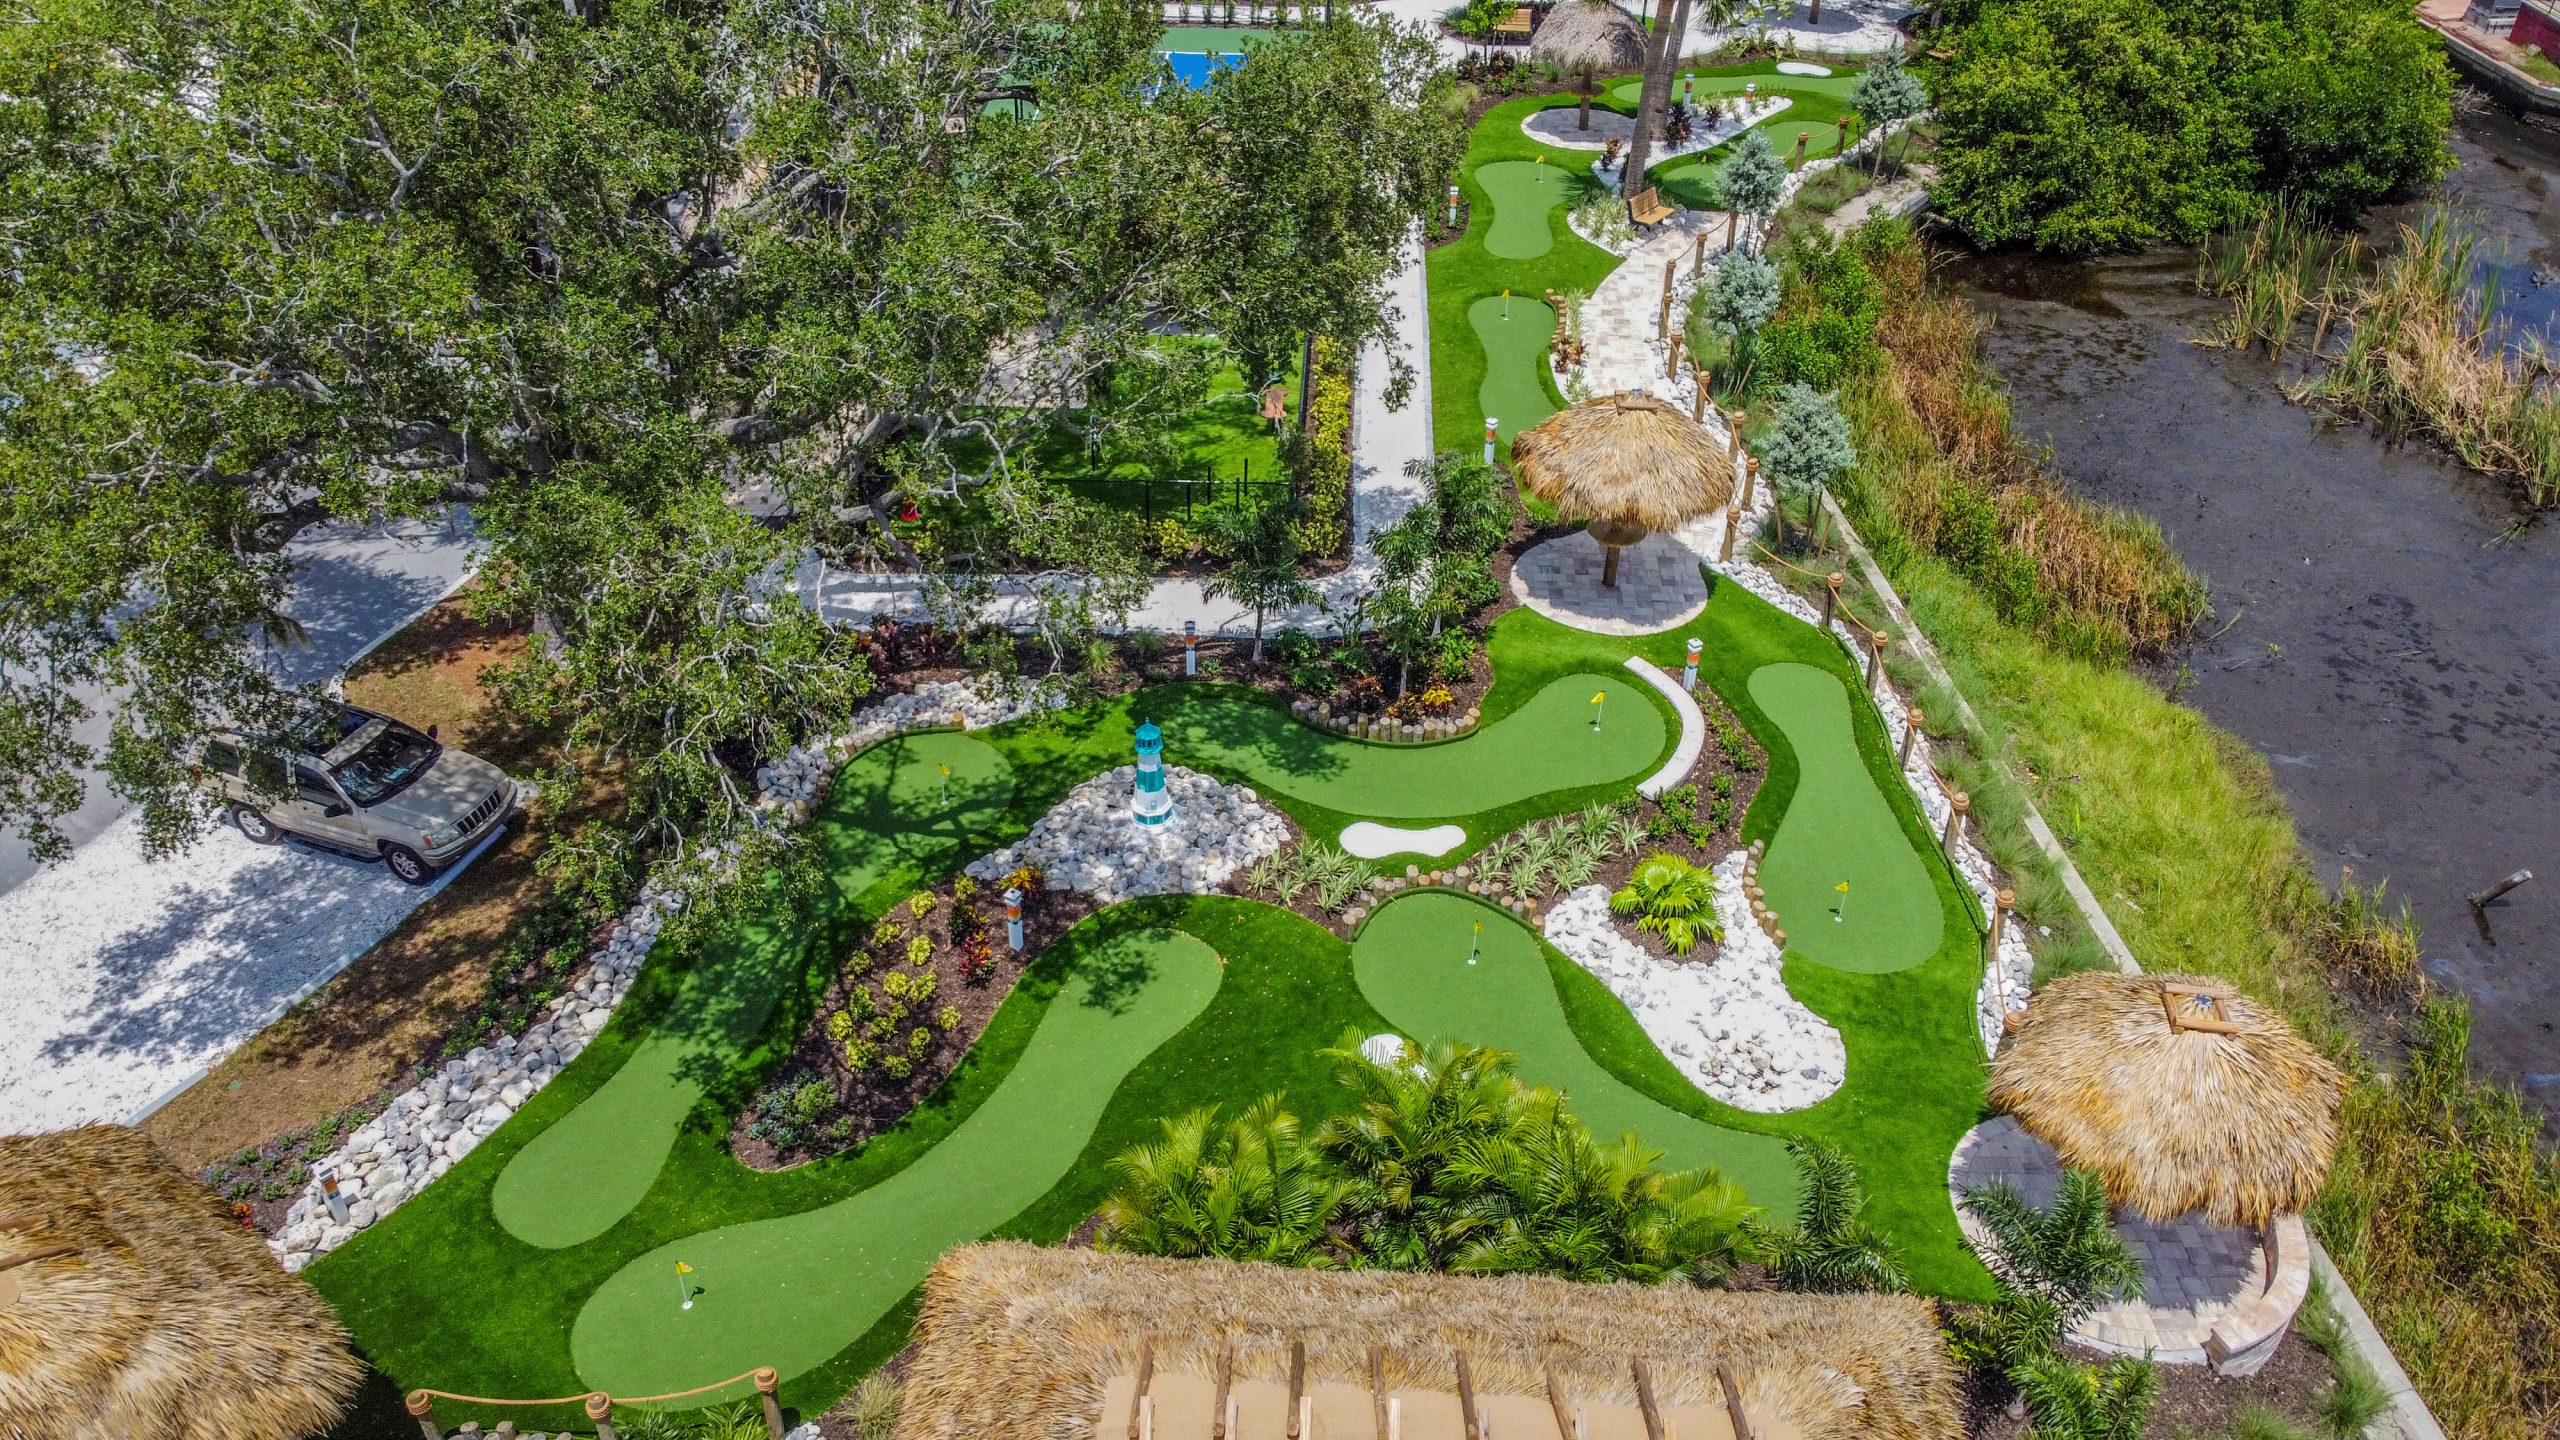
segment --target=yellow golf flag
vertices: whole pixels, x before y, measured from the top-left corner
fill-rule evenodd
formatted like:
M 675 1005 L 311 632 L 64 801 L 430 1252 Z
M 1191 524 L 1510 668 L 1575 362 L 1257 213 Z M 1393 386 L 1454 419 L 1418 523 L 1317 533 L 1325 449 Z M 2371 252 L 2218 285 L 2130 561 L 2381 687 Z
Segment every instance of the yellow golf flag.
M 1844 894 L 1848 893 L 1850 889 L 1850 882 L 1844 881 L 1835 886 L 1835 890 Z
M 1591 699 L 1590 703 L 1597 705 L 1603 703 L 1605 696 L 1605 692 L 1596 693 Z
M 675 1264 L 676 1273 L 680 1275 L 692 1273 L 692 1267 L 679 1259 Z
M 950 773 L 950 767 L 946 764 L 941 764 L 939 767 L 941 774 L 946 778 Z

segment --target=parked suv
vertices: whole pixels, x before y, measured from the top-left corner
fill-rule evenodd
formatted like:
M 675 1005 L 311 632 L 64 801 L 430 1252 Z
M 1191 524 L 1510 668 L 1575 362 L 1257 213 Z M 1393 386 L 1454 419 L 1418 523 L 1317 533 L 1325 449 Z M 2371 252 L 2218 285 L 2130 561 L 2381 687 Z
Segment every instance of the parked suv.
M 201 781 L 229 799 L 232 822 L 253 842 L 272 845 L 288 835 L 366 859 L 380 857 L 399 879 L 424 886 L 507 818 L 519 798 L 518 786 L 494 766 L 396 720 L 357 707 L 339 704 L 318 707 L 286 737 L 262 740 L 226 731 L 209 738 L 200 756 Z

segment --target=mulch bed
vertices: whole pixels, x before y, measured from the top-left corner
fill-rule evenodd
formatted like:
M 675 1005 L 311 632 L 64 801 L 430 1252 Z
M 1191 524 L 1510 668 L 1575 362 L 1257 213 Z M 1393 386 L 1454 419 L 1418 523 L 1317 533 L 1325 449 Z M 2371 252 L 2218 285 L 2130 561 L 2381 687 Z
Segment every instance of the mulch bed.
M 892 908 L 883 923 L 896 937 L 873 945 L 866 936 L 861 951 L 871 964 L 857 975 L 850 962 L 830 981 L 816 1016 L 797 1041 L 787 1063 L 744 1113 L 733 1118 L 729 1144 L 740 1162 L 760 1170 L 776 1170 L 856 1149 L 903 1118 L 933 1093 L 958 1064 L 1017 981 L 1027 962 L 1097 908 L 1089 895 L 1041 889 L 1025 896 L 1025 950 L 1018 956 L 1008 949 L 1000 885 L 972 882 L 973 894 L 955 906 L 954 877 L 918 893 L 931 898 L 931 908 L 919 919 L 904 901 Z M 919 1025 L 933 1032 L 933 1040 L 902 1080 L 888 1073 L 880 1058 L 856 1071 L 846 1060 L 846 1046 L 829 1032 L 830 1018 L 847 1008 L 856 989 L 867 989 L 881 1007 L 890 1003 L 883 984 L 891 974 L 934 977 L 932 996 L 890 1025 L 888 1037 L 868 1037 L 869 1014 L 857 1032 L 877 1045 L 882 1056 L 908 1053 L 904 1040 Z M 815 1132 L 786 1146 L 755 1132 L 757 1118 L 767 1096 L 789 1094 L 813 1081 L 828 1087 L 834 1100 Z M 968 972 L 972 941 L 982 933 L 994 963 L 974 980 Z M 930 958 L 921 966 L 907 962 L 911 937 L 923 936 L 931 943 Z M 957 1010 L 956 1023 L 944 1027 L 933 1017 L 945 1005 Z
M 2201 1365 L 2158 1365 L 2159 1394 L 2143 1433 L 2159 1438 L 2228 1434 L 2239 1413 L 2256 1406 L 2276 1411 L 2311 1433 L 2322 1433 L 2313 1420 L 2317 1399 L 2331 1384 L 2334 1371 L 2328 1358 L 2298 1334 L 2288 1334 L 2260 1373 L 2246 1378 L 2223 1378 Z M 1965 1411 L 1968 1440 L 2026 1440 L 2032 1431 L 2027 1421 L 2005 1413 L 2014 1393 L 2006 1383 L 1978 1375 L 1969 1377 L 1960 1398 Z M 2110 1356 L 2078 1346 L 2065 1345 L 2062 1352 L 2073 1359 L 2102 1365 Z

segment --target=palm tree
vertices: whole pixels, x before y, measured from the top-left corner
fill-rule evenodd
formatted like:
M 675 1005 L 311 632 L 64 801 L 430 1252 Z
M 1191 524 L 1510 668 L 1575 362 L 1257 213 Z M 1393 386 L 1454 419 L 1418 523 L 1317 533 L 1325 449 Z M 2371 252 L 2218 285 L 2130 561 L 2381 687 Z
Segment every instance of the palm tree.
M 1323 1053 L 1353 1097 L 1351 1108 L 1322 1125 L 1313 1145 L 1342 1172 L 1347 1186 L 1346 1211 L 1355 1218 L 1368 1262 L 1390 1269 L 1443 1269 L 1472 1225 L 1442 1191 L 1441 1176 L 1462 1148 L 1508 1132 L 1519 1123 L 1529 1094 L 1513 1073 L 1514 1057 L 1494 1048 L 1441 1041 L 1409 1054 L 1403 1063 L 1380 1066 L 1360 1054 L 1358 1031 Z
M 1799 1171 L 1802 1188 L 1796 1228 L 1761 1238 L 1774 1278 L 1787 1289 L 1825 1293 L 1877 1292 L 1900 1293 L 1908 1290 L 1908 1279 L 1898 1259 L 1863 1218 L 1863 1183 L 1854 1162 L 1834 1143 L 1799 1136 L 1788 1139 L 1787 1148 Z
M 1714 905 L 1714 877 L 1711 871 L 1674 854 L 1663 852 L 1650 856 L 1634 869 L 1627 884 L 1611 896 L 1611 909 L 1620 913 L 1641 912 L 1637 927 L 1659 934 L 1673 954 L 1686 956 L 1702 938 L 1720 943 L 1725 935 Z
M 2027 1361 L 2010 1371 L 2023 1399 L 2037 1440 L 2139 1440 L 2158 1390 L 2157 1370 L 2150 1360 L 2121 1355 L 2098 1367 L 2054 1355 L 2043 1355 Z
M 2058 1317 L 2057 1333 L 2082 1320 L 2105 1298 L 2139 1289 L 2145 1276 L 2142 1265 L 2113 1224 L 2110 1201 L 2096 1173 L 2075 1167 L 2066 1171 L 2053 1205 L 2041 1210 L 2029 1204 L 2017 1190 L 2004 1182 L 1965 1188 L 1962 1204 L 1989 1233 L 1990 1243 L 1976 1251 L 2004 1290 L 2039 1301 Z
M 1345 1185 L 1325 1174 L 1317 1154 L 1301 1142 L 1298 1122 L 1272 1094 L 1222 1128 L 1212 1106 L 1161 1122 L 1164 1139 L 1126 1151 L 1111 1163 L 1122 1182 L 1103 1207 L 1099 1244 L 1106 1249 L 1182 1258 L 1213 1256 L 1319 1268 L 1333 1264 L 1335 1244 L 1327 1228 L 1345 1198 Z

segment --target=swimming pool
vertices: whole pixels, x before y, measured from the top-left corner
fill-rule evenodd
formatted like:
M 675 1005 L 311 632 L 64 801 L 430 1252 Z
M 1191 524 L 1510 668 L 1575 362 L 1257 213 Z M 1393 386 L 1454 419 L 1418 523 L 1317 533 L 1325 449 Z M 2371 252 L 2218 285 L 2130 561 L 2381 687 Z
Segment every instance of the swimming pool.
M 1208 52 L 1170 51 L 1165 56 L 1177 80 L 1188 89 L 1202 89 L 1209 85 L 1220 69 L 1241 69 L 1247 57 L 1241 52 L 1224 53 Z

